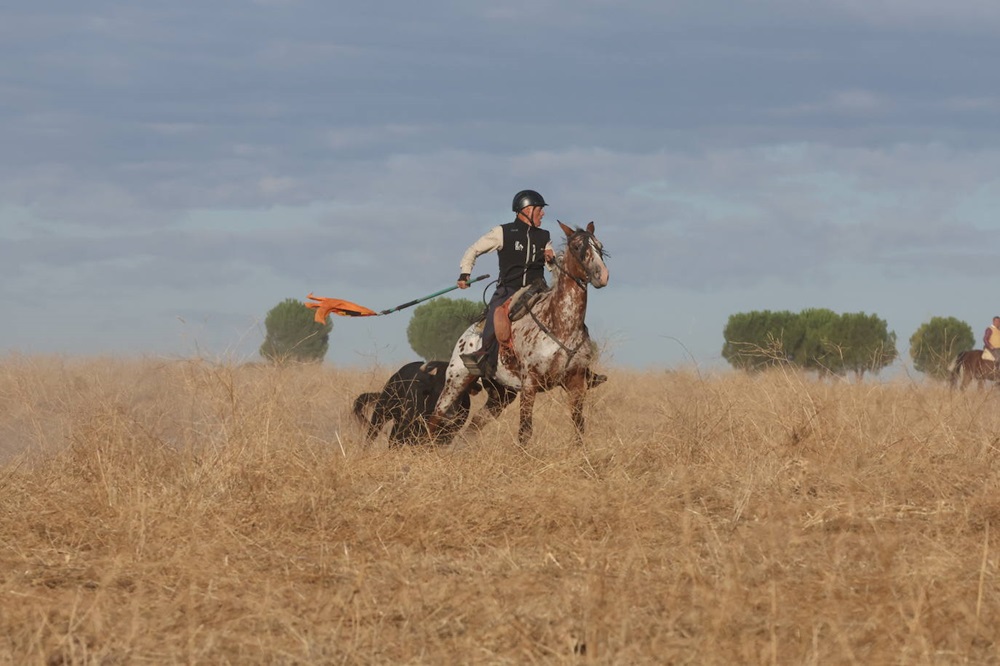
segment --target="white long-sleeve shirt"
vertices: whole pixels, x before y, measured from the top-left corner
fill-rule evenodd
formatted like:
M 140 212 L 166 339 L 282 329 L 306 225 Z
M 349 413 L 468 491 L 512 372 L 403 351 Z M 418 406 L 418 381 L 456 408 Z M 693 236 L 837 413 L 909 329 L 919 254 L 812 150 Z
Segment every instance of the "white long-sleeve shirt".
M 471 274 L 478 257 L 489 252 L 500 250 L 503 246 L 503 230 L 499 225 L 491 229 L 468 248 L 463 255 L 460 264 L 460 274 Z M 543 249 L 547 252 L 552 250 L 552 244 L 550 240 Z

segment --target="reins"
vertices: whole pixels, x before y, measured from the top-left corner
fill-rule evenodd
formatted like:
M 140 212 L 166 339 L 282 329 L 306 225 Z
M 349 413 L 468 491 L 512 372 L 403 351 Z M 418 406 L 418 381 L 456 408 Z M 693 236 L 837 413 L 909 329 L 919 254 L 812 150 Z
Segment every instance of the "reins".
M 580 287 L 586 291 L 588 284 L 588 280 L 574 275 L 565 269 L 557 259 L 552 262 L 554 267 L 571 279 Z M 587 246 L 593 247 L 591 240 L 594 235 L 582 230 L 577 230 L 573 235 L 583 235 L 588 239 L 586 244 L 579 254 L 581 256 L 572 255 L 577 261 L 581 268 L 583 268 L 583 255 L 586 251 Z M 569 253 L 569 241 L 567 244 L 567 253 Z M 600 252 L 596 247 L 594 250 Z
M 546 325 L 542 323 L 531 309 L 529 309 L 529 313 L 532 319 L 541 331 L 547 335 L 552 340 L 564 351 L 568 354 L 566 364 L 568 365 L 570 361 L 575 354 L 582 346 L 586 340 L 586 338 L 582 339 L 576 347 L 571 349 L 558 339 Z
M 554 260 L 552 263 L 553 267 L 557 269 L 575 282 L 580 287 L 585 290 L 587 289 L 588 282 L 584 279 L 571 274 L 562 266 L 558 260 Z

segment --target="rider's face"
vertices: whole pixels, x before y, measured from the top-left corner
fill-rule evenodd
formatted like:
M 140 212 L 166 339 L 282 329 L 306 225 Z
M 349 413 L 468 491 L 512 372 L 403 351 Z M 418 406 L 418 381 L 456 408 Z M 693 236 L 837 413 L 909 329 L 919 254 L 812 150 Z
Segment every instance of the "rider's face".
M 543 218 L 545 214 L 544 206 L 530 206 L 522 210 L 522 214 L 531 225 L 535 227 L 540 227 Z

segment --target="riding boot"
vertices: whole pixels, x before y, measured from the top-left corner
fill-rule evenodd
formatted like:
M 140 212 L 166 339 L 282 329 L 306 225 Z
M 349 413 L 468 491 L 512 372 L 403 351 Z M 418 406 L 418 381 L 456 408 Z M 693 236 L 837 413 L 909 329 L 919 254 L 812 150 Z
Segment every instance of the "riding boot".
M 462 354 L 460 357 L 471 375 L 485 377 L 492 377 L 496 370 L 498 357 L 499 346 L 494 335 L 489 338 L 484 340 L 480 348 L 473 352 Z
M 498 366 L 499 344 L 495 338 L 489 347 L 481 366 L 484 378 L 494 378 Z

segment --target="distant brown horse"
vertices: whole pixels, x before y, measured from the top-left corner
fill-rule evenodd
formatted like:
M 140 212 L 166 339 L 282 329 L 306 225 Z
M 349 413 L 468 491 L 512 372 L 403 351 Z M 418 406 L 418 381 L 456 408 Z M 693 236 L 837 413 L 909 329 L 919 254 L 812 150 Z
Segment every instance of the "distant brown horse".
M 949 366 L 949 385 L 954 389 L 958 383 L 960 389 L 965 389 L 974 379 L 978 386 L 981 390 L 987 380 L 996 382 L 1000 380 L 1000 372 L 994 362 L 983 358 L 981 350 L 967 350 L 959 353 L 957 357 Z

